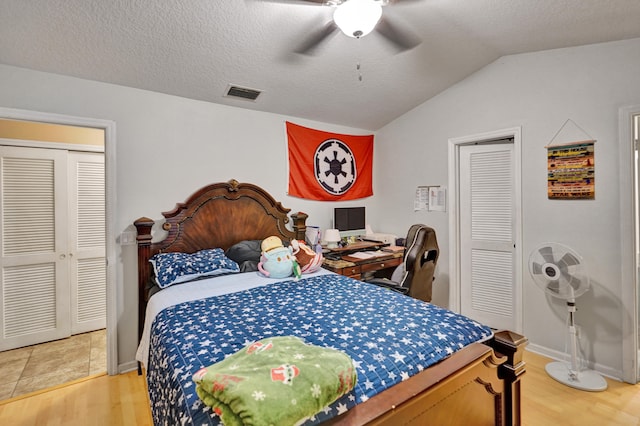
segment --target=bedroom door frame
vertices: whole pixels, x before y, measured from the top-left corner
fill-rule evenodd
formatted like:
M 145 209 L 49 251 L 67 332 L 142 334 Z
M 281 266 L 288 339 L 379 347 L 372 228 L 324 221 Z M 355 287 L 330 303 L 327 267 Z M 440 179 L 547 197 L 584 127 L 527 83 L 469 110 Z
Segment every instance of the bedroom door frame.
M 633 126 L 634 116 L 640 114 L 640 105 L 631 105 L 619 109 L 619 155 L 620 215 L 621 285 L 622 323 L 622 378 L 625 382 L 635 384 L 640 380 L 640 340 L 638 333 L 640 328 L 638 311 L 640 304 L 638 300 L 640 293 L 639 273 L 640 261 L 639 257 L 638 236 L 639 232 L 637 220 L 639 213 L 637 203 L 638 194 L 640 183 L 636 179 L 636 149 L 633 134 Z
M 106 276 L 106 316 L 107 374 L 111 375 L 118 374 L 117 321 L 117 307 L 115 225 L 116 199 L 116 169 L 115 158 L 116 129 L 115 122 L 107 120 L 73 116 L 0 107 L 0 118 L 49 123 L 83 127 L 97 128 L 104 130 L 105 188 L 105 220 Z
M 514 218 L 515 224 L 514 229 L 515 257 L 514 272 L 514 304 L 518 308 L 515 314 L 516 327 L 515 332 L 522 333 L 523 329 L 522 267 L 522 235 L 521 180 L 521 127 L 510 128 L 449 139 L 448 150 L 448 166 L 449 174 L 448 178 L 449 196 L 449 228 L 450 244 L 449 251 L 450 265 L 449 308 L 459 312 L 461 308 L 461 260 L 460 203 L 459 195 L 460 175 L 460 147 L 464 145 L 477 144 L 489 144 L 495 140 L 513 138 L 514 196 Z

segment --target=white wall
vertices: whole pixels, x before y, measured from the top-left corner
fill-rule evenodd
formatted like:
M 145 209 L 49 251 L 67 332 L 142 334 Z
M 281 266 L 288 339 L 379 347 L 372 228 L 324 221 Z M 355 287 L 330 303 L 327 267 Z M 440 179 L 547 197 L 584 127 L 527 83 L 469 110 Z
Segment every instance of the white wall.
M 640 69 L 640 39 L 627 41 L 511 56 L 502 58 L 390 124 L 376 133 L 374 164 L 374 197 L 355 204 L 367 205 L 368 220 L 375 230 L 403 235 L 412 223 L 427 223 L 436 229 L 441 250 L 434 293 L 434 303 L 448 305 L 448 219 L 446 213 L 412 211 L 415 186 L 447 184 L 447 140 L 451 138 L 518 126 L 522 127 L 524 265 L 531 249 L 543 241 L 558 241 L 573 247 L 583 255 L 589 267 L 594 290 L 578 299 L 577 321 L 582 327 L 582 339 L 586 357 L 613 375 L 621 371 L 622 317 L 620 272 L 617 110 L 624 105 L 640 104 L 640 86 L 636 70 Z M 0 65 L 0 106 L 111 120 L 117 125 L 117 229 L 121 233 L 139 216 L 159 217 L 161 211 L 168 211 L 202 185 L 232 178 L 261 185 L 286 206 L 310 213 L 310 223 L 325 227 L 329 225 L 332 204 L 300 200 L 286 195 L 286 157 L 284 121 L 288 119 L 301 124 L 330 131 L 359 134 L 364 131 L 212 104 L 122 87 Z M 580 201 L 551 201 L 546 198 L 546 152 L 545 147 L 568 118 L 574 121 L 596 140 L 596 200 Z M 524 268 L 524 332 L 534 346 L 564 353 L 566 310 L 562 301 L 547 301 L 544 294 L 532 281 Z M 125 245 L 118 254 L 118 322 L 119 364 L 126 365 L 133 360 L 136 346 L 135 248 Z M 242 161 L 229 162 L 225 157 L 243 155 Z
M 377 191 L 374 203 L 379 220 L 390 231 L 399 232 L 413 223 L 423 222 L 436 228 L 441 251 L 433 301 L 446 307 L 448 298 L 448 224 L 446 215 L 436 212 L 414 212 L 412 206 L 415 186 L 447 184 L 447 139 L 520 126 L 522 130 L 523 254 L 524 333 L 538 350 L 565 352 L 566 308 L 563 301 L 549 300 L 530 278 L 526 265 L 530 251 L 539 244 L 548 241 L 561 242 L 574 248 L 583 256 L 591 276 L 592 291 L 579 298 L 576 320 L 581 327 L 583 354 L 606 373 L 622 376 L 622 321 L 629 318 L 621 304 L 621 288 L 634 283 L 621 283 L 619 205 L 618 111 L 621 106 L 640 104 L 640 39 L 503 57 L 383 128 L 376 135 L 376 173 Z M 569 118 L 597 141 L 595 145 L 596 200 L 548 201 L 546 193 L 546 147 Z M 582 132 L 569 123 L 553 144 L 580 140 Z
M 366 205 L 370 199 L 355 202 L 333 203 L 306 201 L 286 195 L 287 181 L 285 120 L 327 131 L 354 134 L 371 134 L 366 131 L 219 105 L 69 77 L 0 65 L 0 106 L 4 107 L 110 120 L 116 123 L 117 208 L 116 229 L 117 234 L 132 228 L 133 221 L 142 216 L 161 219 L 161 212 L 172 210 L 176 202 L 180 202 L 204 185 L 231 179 L 258 184 L 269 192 L 286 207 L 309 214 L 308 223 L 328 228 L 334 205 Z M 137 262 L 135 246 L 118 246 L 117 284 L 118 302 L 118 362 L 121 368 L 133 367 L 137 340 L 137 295 L 136 284 Z

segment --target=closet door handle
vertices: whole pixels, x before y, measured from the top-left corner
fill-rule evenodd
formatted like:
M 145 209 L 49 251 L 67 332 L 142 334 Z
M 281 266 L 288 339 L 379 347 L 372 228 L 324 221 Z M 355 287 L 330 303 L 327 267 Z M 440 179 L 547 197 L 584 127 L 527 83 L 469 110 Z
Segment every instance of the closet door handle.
M 60 259 L 65 259 L 66 257 L 66 255 L 65 254 L 61 254 L 60 257 Z

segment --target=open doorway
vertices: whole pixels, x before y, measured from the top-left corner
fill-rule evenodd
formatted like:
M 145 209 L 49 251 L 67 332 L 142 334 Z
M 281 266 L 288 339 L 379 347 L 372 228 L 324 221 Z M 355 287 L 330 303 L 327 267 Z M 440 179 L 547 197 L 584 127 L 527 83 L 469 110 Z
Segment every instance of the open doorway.
M 639 153 L 640 143 L 640 111 L 632 115 L 632 142 L 634 150 L 634 208 L 635 212 L 634 223 L 635 230 L 634 234 L 635 254 L 635 267 L 636 275 L 635 279 L 636 297 L 639 297 L 640 291 L 638 291 L 640 284 L 638 280 L 640 268 L 640 181 L 640 157 Z M 640 378 L 640 347 L 637 347 L 636 358 L 636 383 Z M 640 315 L 636 312 L 636 321 L 638 326 L 635 332 L 636 338 L 636 345 L 640 346 L 640 323 L 637 323 L 640 319 Z M 640 307 L 640 300 L 636 300 L 636 311 Z
M 67 351 L 76 344 L 80 358 L 86 356 L 87 376 L 103 371 L 114 375 L 117 371 L 115 324 L 114 246 L 112 215 L 115 185 L 113 155 L 115 128 L 113 123 L 108 121 L 8 109 L 0 109 L 0 131 L 3 145 L 12 149 L 55 152 L 54 158 L 64 157 L 60 170 L 66 169 L 73 187 L 85 197 L 82 203 L 67 203 L 64 196 L 60 196 L 62 205 L 69 204 L 69 217 L 79 217 L 84 223 L 84 230 L 98 229 L 98 232 L 82 233 L 81 226 L 71 226 L 67 223 L 57 228 L 68 226 L 72 235 L 73 243 L 66 243 L 62 251 L 57 247 L 53 259 L 57 267 L 62 261 L 64 274 L 78 278 L 81 284 L 67 288 L 62 307 L 76 306 L 67 324 L 62 326 L 62 332 L 54 335 L 52 343 L 39 343 L 49 338 L 39 336 L 34 340 L 28 335 L 31 329 L 50 328 L 49 324 L 42 325 L 30 316 L 20 318 L 19 305 L 29 298 L 24 293 L 14 299 L 12 323 L 14 334 L 24 339 L 18 342 L 9 342 L 3 349 L 20 346 L 23 352 L 42 354 Z M 52 130 L 52 134 L 34 132 L 30 135 L 14 126 L 23 127 L 31 123 L 36 128 Z M 80 142 L 59 134 L 61 129 L 63 134 L 70 129 L 84 136 Z M 10 155 L 19 176 L 22 166 L 18 163 L 19 155 Z M 86 132 L 99 134 L 99 142 L 93 145 Z M 20 225 L 20 216 L 18 208 L 14 214 L 19 231 Z M 31 280 L 35 275 L 30 271 L 23 275 Z M 47 161 L 35 162 L 36 169 L 41 165 L 46 165 Z M 19 278 L 22 267 L 13 268 Z M 15 373 L 26 367 L 15 365 Z M 96 195 L 95 186 L 101 187 L 101 193 Z M 0 318 L 5 326 L 8 316 Z M 60 305 L 51 310 L 58 313 Z M 17 278 L 13 284 L 17 285 L 21 281 Z M 45 355 L 49 364 L 51 356 Z M 54 379 L 49 386 L 57 384 Z M 60 322 L 55 319 L 57 329 Z M 25 230 L 32 224 L 27 223 Z M 56 146 L 52 150 L 52 141 Z M 56 282 L 61 281 L 57 275 Z M 58 199 L 57 193 L 53 198 Z
M 638 153 L 640 132 L 640 104 L 619 108 L 619 155 L 620 173 L 619 177 L 620 193 L 620 202 L 621 276 L 622 330 L 623 334 L 622 347 L 622 377 L 625 382 L 635 384 L 640 380 L 640 316 L 638 311 L 640 307 L 640 285 L 639 281 L 640 251 L 640 161 Z

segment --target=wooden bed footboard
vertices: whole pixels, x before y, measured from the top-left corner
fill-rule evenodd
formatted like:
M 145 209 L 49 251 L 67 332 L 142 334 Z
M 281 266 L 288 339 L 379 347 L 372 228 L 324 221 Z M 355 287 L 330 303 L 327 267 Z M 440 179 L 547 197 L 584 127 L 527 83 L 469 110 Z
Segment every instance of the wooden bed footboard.
M 521 378 L 526 372 L 526 366 L 523 357 L 528 340 L 523 336 L 507 330 L 503 330 L 495 333 L 494 338 L 489 343 L 496 353 L 507 358 L 505 362 L 501 364 L 498 370 L 499 376 L 505 383 L 505 399 L 507 410 L 505 414 L 505 425 L 521 425 Z
M 327 423 L 332 426 L 348 426 L 445 425 L 502 425 L 515 426 L 521 424 L 520 405 L 520 380 L 525 371 L 525 365 L 522 359 L 527 338 L 509 331 L 499 331 L 490 342 L 472 344 L 443 361 L 379 394 Z

